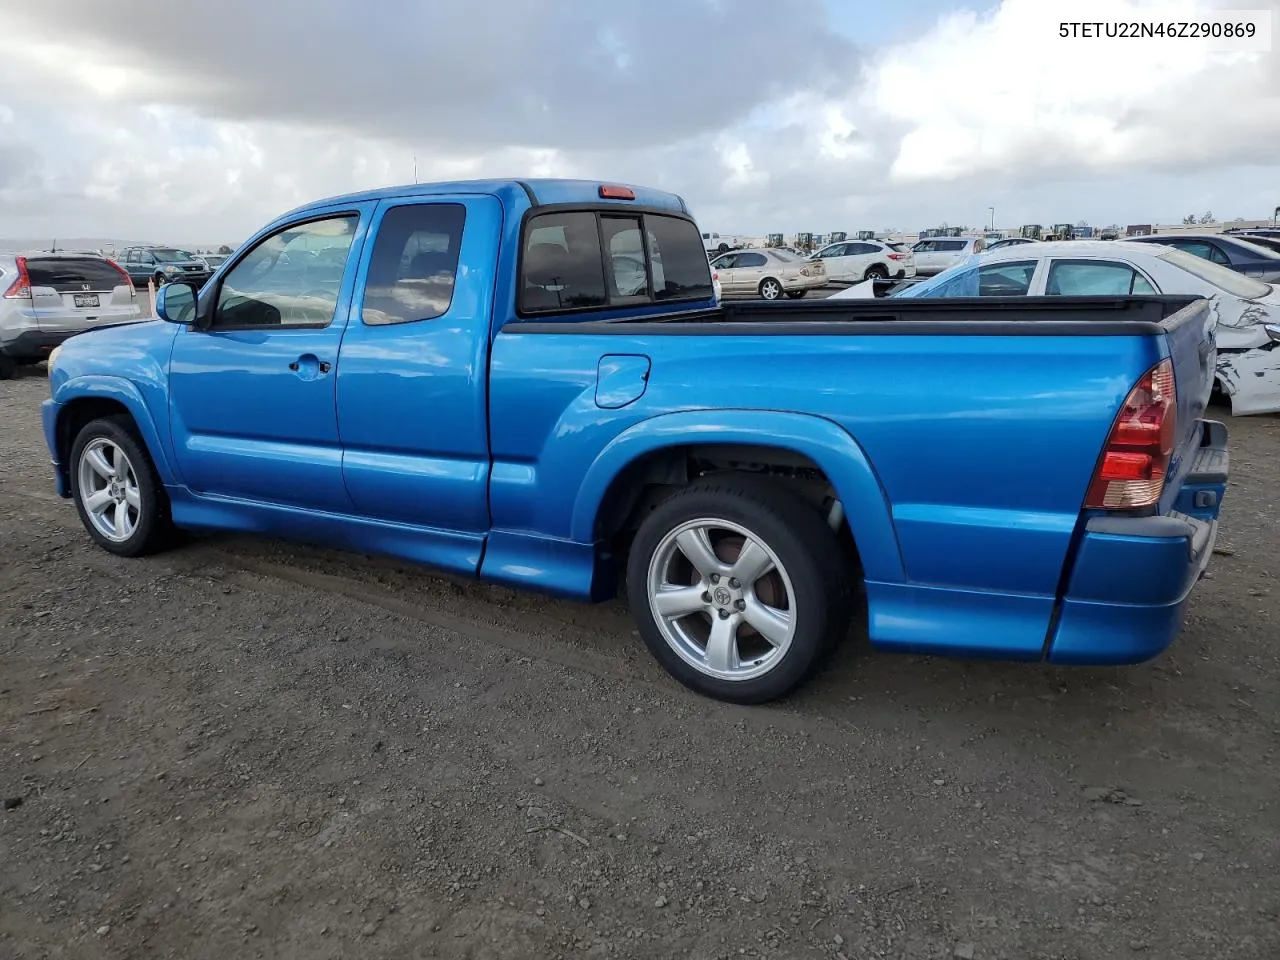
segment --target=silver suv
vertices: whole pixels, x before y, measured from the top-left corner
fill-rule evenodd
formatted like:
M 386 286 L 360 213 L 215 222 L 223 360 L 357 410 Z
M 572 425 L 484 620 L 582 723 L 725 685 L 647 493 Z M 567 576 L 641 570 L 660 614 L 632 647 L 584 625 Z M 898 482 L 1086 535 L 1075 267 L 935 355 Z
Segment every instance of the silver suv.
M 128 274 L 110 259 L 91 253 L 43 253 L 20 256 L 0 254 L 0 379 L 12 378 L 19 365 L 36 363 L 46 359 L 52 349 L 73 334 L 104 325 L 135 320 L 142 316 L 142 308 Z

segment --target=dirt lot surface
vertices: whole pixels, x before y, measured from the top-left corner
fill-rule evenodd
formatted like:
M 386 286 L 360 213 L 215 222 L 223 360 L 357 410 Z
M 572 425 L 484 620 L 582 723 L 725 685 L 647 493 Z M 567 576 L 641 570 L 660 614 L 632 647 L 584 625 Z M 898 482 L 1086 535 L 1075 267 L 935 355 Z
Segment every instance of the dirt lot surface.
M 41 370 L 0 386 L 0 791 L 0 954 L 8 958 L 759 957 L 1274 959 L 1280 941 L 1280 419 L 1233 420 L 1233 480 L 1211 578 L 1198 586 L 1183 637 L 1159 661 L 1129 669 L 1088 670 L 891 657 L 848 643 L 830 670 L 786 704 L 735 708 L 687 694 L 651 663 L 619 604 L 590 608 L 456 582 L 389 562 L 253 540 L 212 538 L 147 561 L 118 560 L 91 546 L 70 504 L 53 496 L 37 414 L 47 386 Z

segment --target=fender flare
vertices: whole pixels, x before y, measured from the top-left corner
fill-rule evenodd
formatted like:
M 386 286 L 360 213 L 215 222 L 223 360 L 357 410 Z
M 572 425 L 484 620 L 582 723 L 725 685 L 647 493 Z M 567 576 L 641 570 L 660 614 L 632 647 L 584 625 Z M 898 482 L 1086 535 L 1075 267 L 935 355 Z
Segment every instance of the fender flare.
M 62 384 L 53 399 L 59 404 L 57 426 L 59 431 L 70 408 L 79 401 L 94 399 L 112 400 L 124 406 L 136 424 L 145 446 L 164 485 L 171 486 L 179 482 L 171 465 L 168 448 L 163 441 L 141 392 L 133 382 L 124 378 L 94 374 L 74 378 Z
M 770 446 L 804 455 L 816 463 L 833 483 L 843 507 L 868 580 L 904 582 L 905 570 L 893 523 L 890 502 L 865 453 L 851 435 L 835 422 L 815 415 L 781 411 L 738 409 L 680 411 L 659 415 L 632 425 L 613 439 L 587 468 L 575 499 L 571 521 L 571 540 L 586 543 L 593 542 L 598 513 L 611 484 L 627 466 L 647 455 L 668 448 L 710 443 L 741 444 Z

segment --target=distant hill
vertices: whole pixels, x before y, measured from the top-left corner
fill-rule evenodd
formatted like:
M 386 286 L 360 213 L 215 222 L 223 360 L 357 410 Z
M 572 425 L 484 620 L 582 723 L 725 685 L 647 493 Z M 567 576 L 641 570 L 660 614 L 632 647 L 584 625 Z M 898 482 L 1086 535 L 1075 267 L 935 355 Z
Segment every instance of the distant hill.
M 163 243 L 156 240 L 91 237 L 57 237 L 56 242 L 57 250 L 99 250 L 108 255 L 131 246 Z M 0 238 L 0 253 L 26 253 L 49 250 L 56 238 L 46 237 L 38 238 Z M 222 242 L 187 245 L 182 249 L 195 250 L 216 250 Z

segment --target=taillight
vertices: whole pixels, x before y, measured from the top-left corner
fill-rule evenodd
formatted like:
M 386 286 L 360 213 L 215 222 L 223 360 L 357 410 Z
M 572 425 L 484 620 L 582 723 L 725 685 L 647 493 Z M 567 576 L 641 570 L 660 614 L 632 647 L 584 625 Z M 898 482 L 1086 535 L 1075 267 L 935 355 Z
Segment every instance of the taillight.
M 1118 510 L 1152 506 L 1160 500 L 1176 436 L 1176 388 L 1172 361 L 1166 357 L 1142 377 L 1129 393 L 1114 423 L 1084 503 L 1087 508 Z
M 31 299 L 31 294 L 30 278 L 27 267 L 27 258 L 19 256 L 15 258 L 18 273 L 16 278 L 3 295 L 3 299 Z
M 889 253 L 887 258 L 895 261 L 905 259 L 905 254 L 899 253 Z
M 109 259 L 106 262 L 121 275 L 125 284 L 129 287 L 130 291 L 131 297 L 136 297 L 136 291 L 132 279 L 125 269 L 113 260 Z

